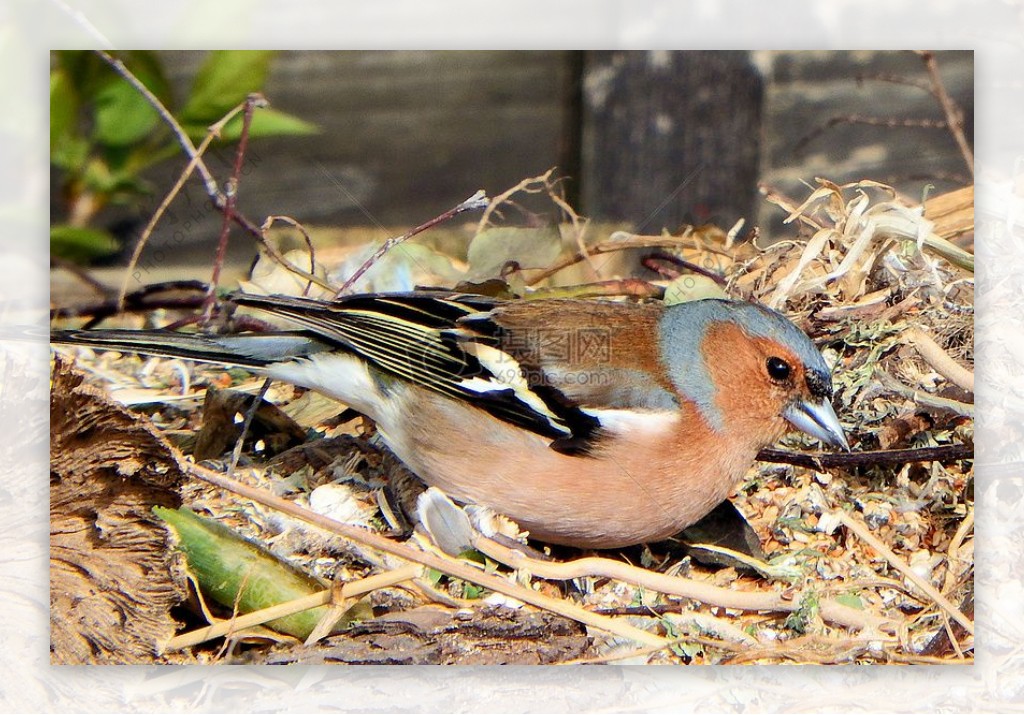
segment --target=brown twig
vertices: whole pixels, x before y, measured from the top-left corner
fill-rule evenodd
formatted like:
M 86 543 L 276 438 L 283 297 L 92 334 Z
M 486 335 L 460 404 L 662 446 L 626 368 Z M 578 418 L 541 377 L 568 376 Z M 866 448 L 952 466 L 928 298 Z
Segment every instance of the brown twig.
M 635 298 L 649 298 L 662 299 L 665 293 L 665 288 L 636 278 L 626 278 L 628 279 L 611 280 L 571 286 L 562 286 L 538 289 L 524 297 L 531 300 L 555 298 L 585 298 L 594 297 L 625 296 Z
M 106 296 L 111 293 L 111 289 L 107 286 L 89 274 L 87 270 L 73 262 L 59 257 L 51 255 L 50 260 L 51 265 L 62 269 L 70 273 L 97 293 L 102 296 Z
M 974 374 L 958 363 L 943 350 L 933 338 L 918 328 L 911 328 L 904 333 L 904 339 L 913 345 L 928 364 L 932 368 L 956 385 L 971 393 L 974 393 Z
M 866 81 L 870 80 L 913 87 L 930 93 L 934 95 L 934 88 L 927 82 L 923 80 L 887 73 L 878 72 L 880 73 L 863 73 L 855 75 L 855 81 L 860 85 Z
M 948 93 L 941 78 L 934 52 L 930 51 L 918 51 L 917 53 L 921 58 L 929 75 L 933 94 L 939 102 L 946 119 L 945 123 L 953 135 L 972 177 L 974 174 L 974 155 L 964 131 L 964 114 L 962 109 Z
M 149 103 L 170 128 L 185 153 L 195 165 L 194 169 L 199 172 L 206 192 L 215 208 L 223 212 L 227 199 L 225 194 L 220 191 L 216 181 L 199 152 L 180 124 L 166 107 L 121 61 L 102 50 L 96 50 L 97 55 L 110 65 L 113 70 L 133 86 Z M 232 220 L 246 231 L 258 239 L 260 235 L 259 227 L 237 211 L 232 211 Z
M 310 288 L 314 284 L 334 294 L 335 288 L 322 279 L 315 275 L 316 269 L 315 249 L 311 237 L 302 223 L 291 217 L 283 215 L 268 216 L 261 228 L 261 241 L 270 256 L 287 270 L 306 279 L 307 283 L 302 293 L 303 296 L 308 296 Z M 310 267 L 308 272 L 296 266 L 275 250 L 269 240 L 269 231 L 275 221 L 282 221 L 292 226 L 302 234 L 309 251 Z
M 641 248 L 677 248 L 681 246 L 698 247 L 690 237 L 691 232 L 687 230 L 682 236 L 660 236 L 631 234 L 623 232 L 617 232 L 612 235 L 611 239 L 588 247 L 586 255 L 579 251 L 554 263 L 548 267 L 532 274 L 527 282 L 528 285 L 534 285 L 567 268 L 587 259 L 587 255 L 591 257 L 605 253 Z M 717 250 L 711 247 L 704 247 L 707 251 L 727 256 L 726 252 Z
M 946 121 L 926 118 L 894 118 L 876 117 L 854 114 L 832 117 L 823 125 L 816 128 L 796 142 L 793 149 L 794 153 L 799 153 L 810 143 L 815 139 L 838 125 L 845 124 L 856 124 L 889 128 L 916 128 L 945 129 L 949 127 Z
M 928 581 L 917 574 L 905 561 L 901 559 L 869 530 L 864 524 L 847 512 L 838 509 L 831 512 L 840 522 L 882 556 L 897 570 L 935 602 L 939 607 L 972 635 L 974 635 L 974 622 L 969 619 L 951 602 Z
M 547 596 L 482 570 L 464 561 L 460 561 L 434 552 L 422 551 L 406 544 L 395 542 L 371 531 L 336 521 L 258 488 L 250 486 L 197 464 L 187 464 L 188 472 L 203 481 L 299 519 L 330 532 L 414 563 L 418 563 L 450 575 L 599 629 L 648 645 L 663 647 L 669 645 L 671 641 L 625 623 L 592 613 L 570 603 Z
M 972 445 L 958 444 L 910 449 L 878 450 L 863 452 L 830 452 L 818 453 L 796 452 L 771 448 L 761 449 L 756 458 L 761 461 L 781 463 L 821 470 L 839 467 L 848 467 L 933 461 L 945 462 L 974 458 L 974 449 Z
M 530 194 L 535 194 L 547 190 L 550 185 L 550 178 L 555 169 L 553 168 L 539 176 L 527 178 L 493 198 L 486 207 L 478 223 L 476 233 L 480 233 L 486 228 L 491 216 L 501 204 L 506 202 L 511 196 L 521 191 Z
M 670 254 L 660 251 L 655 251 L 644 259 L 644 265 L 653 270 L 658 270 L 648 261 L 664 261 L 675 265 L 676 266 L 709 278 L 717 284 L 724 288 L 726 287 L 727 283 L 726 279 L 720 274 L 710 270 L 701 267 L 691 262 Z
M 186 182 L 192 175 L 212 141 L 219 136 L 221 131 L 228 121 L 234 118 L 246 105 L 242 102 L 220 120 L 209 128 L 207 134 L 172 187 L 168 192 L 148 221 L 135 245 L 127 266 L 118 297 L 119 301 L 123 305 L 128 287 L 129 281 L 140 258 L 143 249 L 156 226 L 173 200 L 180 192 Z
M 175 118 L 163 104 L 124 64 L 121 60 L 102 50 L 96 50 L 96 53 L 141 94 L 165 121 L 176 136 L 180 145 L 190 158 L 197 159 L 197 168 L 201 175 L 208 194 L 212 197 L 220 195 L 216 181 L 202 160 L 190 138 Z
M 739 591 L 677 576 L 668 576 L 607 558 L 587 557 L 567 562 L 540 561 L 529 557 L 517 549 L 511 549 L 479 534 L 475 534 L 473 545 L 490 558 L 515 569 L 524 569 L 532 574 L 548 579 L 561 580 L 593 576 L 603 577 L 625 581 L 662 593 L 696 600 L 709 605 L 751 611 L 791 613 L 801 609 L 803 600 L 798 593 L 786 593 L 773 591 L 757 592 Z M 850 607 L 829 599 L 819 599 L 819 606 L 822 619 L 851 628 L 880 630 L 887 625 L 885 620 L 871 613 Z
M 467 211 L 484 208 L 488 205 L 486 195 L 483 190 L 479 190 L 470 197 L 456 206 L 418 226 L 398 237 L 388 238 L 345 282 L 335 295 L 336 299 L 346 294 L 364 273 L 390 250 L 416 235 Z
M 181 280 L 150 284 L 124 296 L 122 301 L 116 298 L 83 306 L 55 308 L 50 311 L 50 318 L 91 317 L 93 323 L 121 312 L 134 312 L 165 308 L 192 308 L 201 305 L 208 287 L 205 282 L 194 280 Z M 149 300 L 152 296 L 176 291 L 194 291 L 202 293 L 197 297 L 154 300 Z
M 234 166 L 226 187 L 221 230 L 214 259 L 209 288 L 203 308 L 203 322 L 207 323 L 212 314 L 216 290 L 226 253 L 231 224 L 235 209 L 242 167 L 248 142 L 250 126 L 256 107 L 266 106 L 266 101 L 259 93 L 253 93 L 246 98 L 240 137 L 236 150 Z

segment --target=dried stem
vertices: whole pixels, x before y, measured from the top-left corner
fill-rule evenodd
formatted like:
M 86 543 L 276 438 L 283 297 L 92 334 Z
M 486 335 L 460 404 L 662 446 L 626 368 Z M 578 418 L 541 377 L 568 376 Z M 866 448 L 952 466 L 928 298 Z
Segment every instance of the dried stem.
M 947 398 L 940 397 L 921 390 L 909 387 L 882 370 L 876 370 L 875 376 L 886 388 L 919 404 L 939 409 L 948 410 L 965 417 L 974 418 L 974 405 L 961 402 Z
M 911 328 L 904 333 L 904 339 L 915 347 L 922 357 L 932 368 L 952 382 L 970 393 L 974 393 L 974 374 L 959 364 L 951 357 L 927 334 L 918 328 Z
M 694 241 L 687 242 L 690 236 L 690 230 L 680 236 L 658 236 L 631 234 L 624 232 L 615 232 L 608 241 L 602 242 L 588 248 L 587 255 L 579 251 L 573 254 L 530 276 L 527 285 L 534 285 L 568 267 L 594 256 L 606 253 L 639 248 L 677 248 L 681 246 L 698 247 Z M 725 255 L 729 254 L 710 247 L 703 247 L 708 251 Z
M 194 164 L 202 179 L 206 193 L 217 210 L 223 211 L 227 201 L 225 194 L 221 192 L 213 176 L 199 152 L 180 124 L 163 104 L 121 61 L 102 50 L 96 50 L 97 54 L 138 91 L 149 103 L 171 129 L 185 153 Z M 259 227 L 235 210 L 230 219 L 256 238 L 260 237 Z
M 97 54 L 113 68 L 116 72 L 133 86 L 150 104 L 164 120 L 172 130 L 186 154 L 192 159 L 197 160 L 197 166 L 206 188 L 207 193 L 211 196 L 221 196 L 216 181 L 200 156 L 190 138 L 168 109 L 162 103 L 124 64 L 121 60 L 114 57 L 102 50 L 96 50 Z
M 946 121 L 926 118 L 891 118 L 867 116 L 855 114 L 831 117 L 824 125 L 818 127 L 800 139 L 794 146 L 794 152 L 799 153 L 811 142 L 834 127 L 841 124 L 855 124 L 891 128 L 916 128 L 945 129 L 949 126 Z
M 487 204 L 487 198 L 484 190 L 479 190 L 466 200 L 451 209 L 416 227 L 399 237 L 388 238 L 343 284 L 334 297 L 339 298 L 347 293 L 363 274 L 390 250 L 416 235 L 467 211 L 484 208 Z
M 212 141 L 219 136 L 224 126 L 245 107 L 247 103 L 241 103 L 215 124 L 209 128 L 207 134 L 172 187 L 147 223 L 136 243 L 126 269 L 118 297 L 119 306 L 123 308 L 130 278 L 141 256 L 142 251 L 153 231 L 171 203 L 181 190 L 186 182 L 192 175 Z
M 771 448 L 761 449 L 756 458 L 761 461 L 790 464 L 822 471 L 828 468 L 866 466 L 888 464 L 903 464 L 915 462 L 933 461 L 946 462 L 973 458 L 974 450 L 972 445 L 962 444 L 951 444 L 931 447 L 908 449 L 878 450 L 862 452 L 823 452 L 815 453 L 790 451 Z
M 525 179 L 492 199 L 486 207 L 477 225 L 477 234 L 486 228 L 491 216 L 496 210 L 499 205 L 505 202 L 513 195 L 521 191 L 528 193 L 538 193 L 547 189 L 550 184 L 550 178 L 555 169 L 553 168 L 541 175 Z
M 188 472 L 203 481 L 294 517 L 338 535 L 409 561 L 433 568 L 444 573 L 602 630 L 648 645 L 664 647 L 671 641 L 616 620 L 594 614 L 573 604 L 547 596 L 481 570 L 468 562 L 455 560 L 441 554 L 419 550 L 405 544 L 395 542 L 368 530 L 339 522 L 311 511 L 291 502 L 196 464 L 187 464 Z
M 696 600 L 709 605 L 751 611 L 780 612 L 793 612 L 801 608 L 802 600 L 799 593 L 759 592 L 743 592 L 681 577 L 656 573 L 621 562 L 599 557 L 582 558 L 569 562 L 543 561 L 529 557 L 519 550 L 509 548 L 477 533 L 473 543 L 475 547 L 489 557 L 515 569 L 523 569 L 542 578 L 561 580 L 585 577 L 603 577 L 625 581 L 662 593 Z M 852 628 L 880 630 L 887 625 L 885 620 L 868 612 L 850 607 L 828 599 L 819 601 L 821 617 L 828 621 Z
M 93 323 L 121 312 L 132 312 L 165 308 L 193 308 L 201 305 L 208 288 L 205 282 L 193 280 L 179 280 L 146 285 L 139 289 L 122 297 L 83 306 L 51 309 L 50 319 L 89 316 Z M 197 297 L 156 300 L 147 300 L 156 294 L 179 291 L 194 291 L 202 293 Z
M 949 94 L 942 81 L 935 56 L 932 51 L 919 51 L 918 54 L 921 58 L 929 75 L 933 94 L 938 100 L 946 118 L 946 124 L 952 133 L 967 166 L 973 177 L 974 174 L 974 155 L 964 131 L 964 114 L 962 109 Z
M 259 93 L 249 94 L 244 104 L 243 121 L 232 174 L 228 181 L 225 196 L 221 230 L 214 259 L 213 268 L 208 291 L 204 305 L 203 316 L 204 323 L 210 319 L 216 294 L 215 293 L 226 254 L 230 229 L 235 209 L 241 171 L 248 142 L 250 128 L 254 112 L 257 107 L 266 106 L 266 101 Z
M 315 284 L 331 293 L 335 293 L 335 288 L 322 279 L 315 275 L 316 267 L 315 249 L 311 237 L 302 223 L 293 218 L 283 215 L 274 215 L 267 218 L 261 228 L 261 241 L 270 256 L 287 270 L 306 279 L 307 283 L 301 295 L 307 296 L 311 287 Z M 296 228 L 303 236 L 310 254 L 310 268 L 307 272 L 290 262 L 276 251 L 269 240 L 269 231 L 275 221 L 282 221 Z
M 348 599 L 363 595 L 379 589 L 396 585 L 420 577 L 424 567 L 417 565 L 407 565 L 392 571 L 343 584 L 339 594 L 333 589 L 326 589 L 317 593 L 219 622 L 175 637 L 166 643 L 163 650 L 177 650 L 196 645 L 210 640 L 317 607 L 329 604 L 339 599 Z
M 935 602 L 939 607 L 972 635 L 974 635 L 974 622 L 968 618 L 951 602 L 944 596 L 928 581 L 920 576 L 904 561 L 893 552 L 880 540 L 861 522 L 846 512 L 840 509 L 832 512 L 835 518 L 881 555 L 897 570 Z

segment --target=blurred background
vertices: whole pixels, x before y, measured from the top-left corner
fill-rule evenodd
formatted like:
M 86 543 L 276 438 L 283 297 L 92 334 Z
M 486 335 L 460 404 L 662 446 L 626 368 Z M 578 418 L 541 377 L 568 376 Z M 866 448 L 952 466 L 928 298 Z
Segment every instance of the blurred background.
M 253 132 L 238 194 L 239 208 L 258 224 L 269 214 L 286 214 L 309 226 L 366 227 L 387 235 L 431 218 L 483 187 L 490 197 L 555 166 L 569 203 L 582 215 L 600 222 L 624 223 L 641 232 L 677 231 L 683 224 L 713 223 L 727 231 L 741 217 L 769 240 L 794 231 L 781 225 L 785 213 L 758 197 L 758 183 L 802 202 L 817 175 L 839 182 L 867 179 L 890 183 L 918 204 L 929 184 L 935 194 L 972 183 L 971 174 L 930 89 L 922 59 L 912 52 L 646 51 L 286 51 L 260 54 L 259 63 L 209 70 L 214 52 L 169 50 L 125 60 L 159 85 L 159 95 L 178 117 L 192 115 L 195 142 L 235 97 L 200 106 L 221 84 L 262 89 L 278 118 L 293 119 Z M 133 164 L 130 177 L 111 178 L 110 166 L 125 166 L 125 143 L 139 136 L 115 136 L 98 163 L 70 142 L 72 160 L 59 161 L 51 127 L 51 213 L 54 226 L 87 225 L 111 237 L 101 249 L 84 256 L 92 264 L 123 265 L 144 226 L 187 162 L 154 115 L 150 130 L 163 133 L 165 155 Z M 193 178 L 157 227 L 141 259 L 173 247 L 175 263 L 209 264 L 221 225 L 221 215 L 210 207 L 198 179 Z M 50 65 L 71 78 L 80 140 L 96 150 L 95 124 L 120 100 L 88 95 L 68 53 L 55 53 Z M 967 138 L 973 133 L 973 52 L 937 52 L 938 67 L 949 94 L 965 108 Z M 222 182 L 229 176 L 235 148 L 230 142 L 212 146 L 207 161 Z M 233 234 L 229 256 L 239 262 L 253 256 L 253 241 Z M 105 195 L 82 200 L 82 185 L 105 185 Z M 532 206 L 526 197 L 521 219 L 552 205 Z M 54 82 L 51 76 L 51 117 L 62 110 L 54 105 Z M 112 134 L 126 125 L 111 114 Z

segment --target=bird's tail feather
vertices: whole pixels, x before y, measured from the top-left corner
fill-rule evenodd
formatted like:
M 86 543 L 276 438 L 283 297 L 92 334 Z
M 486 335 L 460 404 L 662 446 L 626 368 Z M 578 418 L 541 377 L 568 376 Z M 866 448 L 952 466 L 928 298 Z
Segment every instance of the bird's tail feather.
M 228 336 L 155 330 L 60 330 L 51 332 L 51 343 L 86 346 L 96 349 L 168 357 L 175 357 L 227 365 L 260 368 L 318 352 L 328 347 L 303 333 L 292 332 L 248 334 Z

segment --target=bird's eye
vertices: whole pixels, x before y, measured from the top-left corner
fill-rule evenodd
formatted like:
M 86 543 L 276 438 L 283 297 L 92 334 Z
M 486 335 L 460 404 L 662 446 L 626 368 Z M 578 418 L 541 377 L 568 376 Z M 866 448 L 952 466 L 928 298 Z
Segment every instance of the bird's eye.
M 790 377 L 792 369 L 789 363 L 782 359 L 777 357 L 769 357 L 766 364 L 769 376 L 774 380 L 779 381 L 785 381 Z

